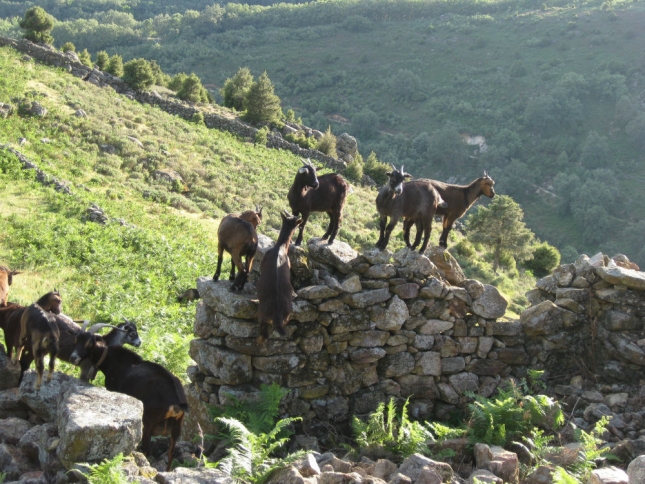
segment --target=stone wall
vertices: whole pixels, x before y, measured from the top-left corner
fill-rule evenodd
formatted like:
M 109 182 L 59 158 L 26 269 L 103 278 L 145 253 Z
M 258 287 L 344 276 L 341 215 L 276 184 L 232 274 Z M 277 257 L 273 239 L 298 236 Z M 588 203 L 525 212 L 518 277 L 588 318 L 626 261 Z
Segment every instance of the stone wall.
M 643 321 L 645 310 L 645 273 L 618 266 L 616 261 L 600 254 L 591 259 L 584 255 L 574 264 L 562 265 L 551 275 L 537 282 L 537 287 L 527 295 L 534 305 L 522 313 L 520 321 L 499 321 L 508 305 L 495 287 L 466 279 L 449 253 L 439 248 L 429 248 L 425 257 L 405 249 L 395 253 L 372 250 L 360 255 L 340 241 L 330 247 L 319 239 L 311 239 L 306 249 L 291 246 L 292 275 L 297 295 L 285 338 L 274 332 L 265 345 L 258 345 L 257 302 L 254 285 L 249 283 L 242 293 L 230 293 L 228 281 L 213 282 L 209 276 L 197 280 L 202 299 L 196 308 L 195 336 L 189 352 L 198 365 L 189 368 L 191 408 L 229 403 L 230 397 L 251 398 L 261 384 L 277 383 L 291 390 L 283 409 L 286 414 L 303 416 L 314 427 L 321 422 L 343 422 L 353 414 L 366 414 L 391 397 L 410 398 L 409 412 L 415 417 L 445 419 L 468 401 L 466 391 L 489 397 L 507 377 L 525 377 L 528 368 L 545 369 L 550 382 L 568 384 L 574 374 L 592 381 L 614 383 L 615 378 L 632 383 L 638 395 L 638 379 L 645 364 Z M 258 259 L 272 243 L 263 236 Z
M 435 248 L 428 250 L 429 258 L 405 249 L 395 253 L 373 250 L 360 255 L 340 241 L 330 246 L 319 239 L 311 239 L 306 249 L 291 246 L 292 278 L 297 289 L 293 313 L 284 338 L 274 332 L 265 345 L 258 345 L 257 302 L 254 286 L 249 282 L 242 293 L 230 293 L 230 281 L 213 282 L 209 276 L 198 279 L 198 289 L 202 298 L 197 307 L 195 330 L 197 338 L 191 342 L 190 355 L 198 364 L 187 371 L 192 382 L 187 393 L 193 398 L 191 413 L 199 401 L 213 405 L 227 403 L 232 395 L 243 398 L 258 391 L 260 385 L 275 382 L 291 390 L 284 407 L 286 414 L 303 416 L 306 421 L 332 422 L 347 420 L 350 415 L 368 413 L 390 397 L 410 398 L 410 414 L 417 418 L 446 417 L 465 400 L 465 392 L 471 391 L 490 396 L 504 377 L 525 374 L 529 358 L 522 343 L 520 323 L 496 321 L 505 313 L 507 303 L 495 287 L 466 279 L 448 252 Z M 263 241 L 259 258 L 270 244 Z
M 198 112 L 203 112 L 205 125 L 210 128 L 227 131 L 244 138 L 253 140 L 258 130 L 250 125 L 241 121 L 231 114 L 220 114 L 205 111 L 197 104 L 166 97 L 154 91 L 148 92 L 140 92 L 132 90 L 122 79 L 96 69 L 90 68 L 81 63 L 74 52 L 63 53 L 48 45 L 36 44 L 24 39 L 18 40 L 0 36 L 0 46 L 9 46 L 43 63 L 63 68 L 71 74 L 99 87 L 115 89 L 115 91 L 141 103 L 154 105 L 166 112 L 189 120 Z M 303 148 L 284 139 L 278 131 L 275 130 L 268 135 L 267 147 L 271 148 L 287 150 L 303 158 L 309 158 L 317 160 L 334 170 L 342 170 L 347 165 L 343 161 L 324 154 L 316 150 Z
M 571 375 L 580 375 L 586 379 L 610 383 L 619 382 L 636 385 L 642 376 L 645 365 L 645 273 L 638 271 L 638 267 L 623 256 L 616 256 L 612 259 L 601 253 L 591 258 L 583 255 L 575 263 L 562 265 L 550 275 L 538 281 L 535 289 L 527 294 L 532 303 L 531 307 L 522 313 L 521 321 L 526 337 L 525 341 L 532 365 L 546 369 L 554 380 L 561 376 L 561 382 Z

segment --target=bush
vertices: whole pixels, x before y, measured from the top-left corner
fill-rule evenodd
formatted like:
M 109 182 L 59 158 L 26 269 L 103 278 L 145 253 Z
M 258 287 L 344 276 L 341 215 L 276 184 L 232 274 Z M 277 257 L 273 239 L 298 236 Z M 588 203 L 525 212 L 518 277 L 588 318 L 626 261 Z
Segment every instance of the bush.
M 329 156 L 336 157 L 336 136 L 332 133 L 330 125 L 323 135 L 323 137 L 317 141 L 316 149 Z
M 39 6 L 35 6 L 28 9 L 25 13 L 24 19 L 19 22 L 19 26 L 25 31 L 23 37 L 35 43 L 52 44 L 55 39 L 50 35 L 55 23 L 55 19 Z
M 77 54 L 81 63 L 88 67 L 93 67 L 93 63 L 91 57 L 91 56 L 87 49 L 82 49 L 84 50 Z
M 254 144 L 259 145 L 266 146 L 268 140 L 268 136 L 269 130 L 267 126 L 265 126 L 259 129 L 258 129 L 255 135 L 254 140 Z
M 260 124 L 269 124 L 278 122 L 282 119 L 281 100 L 274 92 L 274 87 L 266 71 L 258 78 L 258 81 L 252 84 L 244 99 L 244 107 L 246 111 L 245 119 L 251 123 Z
M 302 147 L 308 149 L 313 149 L 317 147 L 317 142 L 314 136 L 307 137 L 303 131 L 299 131 L 294 134 L 289 134 L 285 135 L 285 139 L 292 142 L 297 144 Z
M 106 72 L 107 72 L 117 77 L 122 77 L 124 74 L 124 68 L 123 61 L 121 56 L 117 54 L 110 57 L 109 62 L 106 67 Z
M 182 72 L 181 72 L 173 76 L 169 82 L 167 87 L 172 90 L 176 92 L 180 90 L 182 87 L 184 82 L 188 77 L 188 75 Z
M 385 184 L 390 179 L 386 173 L 391 172 L 391 167 L 387 164 L 379 161 L 375 153 L 371 152 L 366 161 L 364 167 L 364 172 L 369 176 L 380 186 Z
M 109 64 L 110 60 L 108 53 L 105 51 L 99 51 L 96 56 L 97 60 L 96 59 L 96 64 L 99 70 L 104 71 L 106 70 Z
M 200 111 L 198 111 L 193 114 L 191 118 L 191 121 L 197 124 L 199 124 L 203 125 L 204 123 L 204 114 Z
M 76 50 L 75 45 L 71 42 L 65 42 L 61 47 L 61 51 L 66 53 L 67 52 L 76 52 Z
M 203 86 L 200 79 L 196 74 L 193 73 L 184 79 L 180 88 L 177 93 L 177 98 L 187 101 L 208 103 L 211 98 L 207 90 Z
M 129 86 L 138 91 L 142 91 L 152 86 L 155 80 L 155 76 L 149 62 L 141 57 L 127 62 L 123 67 L 123 79 Z
M 361 155 L 357 154 L 353 161 L 349 163 L 343 172 L 343 175 L 348 179 L 355 182 L 360 183 L 363 177 L 364 171 L 364 163 Z
M 223 105 L 240 111 L 244 108 L 244 100 L 254 81 L 252 74 L 248 68 L 240 68 L 233 77 L 226 80 L 223 87 L 220 91 L 223 98 Z
M 533 259 L 525 261 L 524 265 L 527 269 L 531 270 L 536 277 L 543 277 L 549 274 L 560 264 L 561 256 L 557 248 L 545 242 L 537 245 L 533 250 Z

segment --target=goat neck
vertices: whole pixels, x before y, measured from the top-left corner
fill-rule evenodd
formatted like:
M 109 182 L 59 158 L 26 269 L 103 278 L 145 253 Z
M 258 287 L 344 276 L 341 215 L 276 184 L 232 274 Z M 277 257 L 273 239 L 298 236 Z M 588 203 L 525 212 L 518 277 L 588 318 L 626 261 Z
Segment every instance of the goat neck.
M 466 190 L 464 190 L 464 196 L 466 203 L 466 207 L 470 208 L 483 194 L 481 187 L 481 179 L 477 179 L 472 182 L 466 186 Z

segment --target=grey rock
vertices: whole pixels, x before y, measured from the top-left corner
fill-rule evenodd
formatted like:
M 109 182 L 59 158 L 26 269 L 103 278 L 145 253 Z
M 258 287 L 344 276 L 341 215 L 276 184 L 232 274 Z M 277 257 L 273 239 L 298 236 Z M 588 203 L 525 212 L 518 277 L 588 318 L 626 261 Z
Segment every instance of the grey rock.
M 614 285 L 623 285 L 629 288 L 639 290 L 645 290 L 645 273 L 638 271 L 616 266 L 618 267 L 596 267 L 596 274 L 600 276 L 605 281 Z
M 24 419 L 28 419 L 28 414 L 29 408 L 20 398 L 18 387 L 0 391 L 0 419 L 4 419 L 13 416 Z
M 159 484 L 233 484 L 234 480 L 230 477 L 225 475 L 222 471 L 214 469 L 194 469 L 183 467 L 178 467 L 171 472 L 160 472 L 156 475 L 155 480 Z
M 17 445 L 21 437 L 33 427 L 33 424 L 25 420 L 14 417 L 10 417 L 5 419 L 0 419 L 0 443 L 4 443 L 12 445 Z
M 391 378 L 405 375 L 410 373 L 415 367 L 415 360 L 414 356 L 408 353 L 399 353 L 392 355 L 388 355 L 378 361 L 378 366 L 379 375 L 385 378 Z
M 370 305 L 378 304 L 378 303 L 386 301 L 392 297 L 387 287 L 381 289 L 369 290 L 358 293 L 343 295 L 343 302 L 353 308 L 364 308 Z
M 223 384 L 237 385 L 251 381 L 252 371 L 252 363 L 250 355 L 243 355 L 211 344 L 205 340 L 197 339 L 191 341 L 189 354 L 197 363 L 200 369 L 210 375 L 218 379 Z
M 197 278 L 197 288 L 200 296 L 206 305 L 232 318 L 248 319 L 253 320 L 257 318 L 258 301 L 255 295 L 242 292 L 230 292 L 230 281 L 213 281 L 212 278 L 204 277 Z
M 475 392 L 479 389 L 479 380 L 476 374 L 468 372 L 464 372 L 448 376 L 449 382 L 458 394 L 463 395 L 465 391 Z
M 142 423 L 143 405 L 141 401 L 121 393 L 108 391 L 98 387 L 82 387 L 70 392 L 66 398 L 61 402 L 57 420 L 60 442 L 56 451 L 61 462 L 69 469 L 77 462 L 99 462 L 113 457 L 120 453 L 126 455 L 134 451 L 142 436 Z
M 630 462 L 627 468 L 627 473 L 629 480 L 630 484 L 645 484 L 645 455 L 640 455 Z
M 356 138 L 355 138 L 347 133 L 343 133 L 338 135 L 336 139 L 336 149 L 341 152 L 345 154 L 349 154 L 350 156 L 355 157 L 358 151 Z
M 526 335 L 531 336 L 549 335 L 560 331 L 565 325 L 571 326 L 576 318 L 575 314 L 560 308 L 550 301 L 545 301 L 535 306 L 529 308 L 521 313 L 520 317 L 520 321 Z
M 429 247 L 426 251 L 427 256 L 446 280 L 452 284 L 457 285 L 465 280 L 465 276 L 461 268 L 458 263 L 450 253 L 445 249 L 441 247 Z
M 485 284 L 483 293 L 473 301 L 472 309 L 473 313 L 478 315 L 487 319 L 495 319 L 503 316 L 506 310 L 508 303 L 495 287 L 491 285 Z
M 323 285 L 309 286 L 302 288 L 297 291 L 297 295 L 302 298 L 310 300 L 317 299 L 324 299 L 334 297 L 341 293 L 325 284 Z
M 19 383 L 20 373 L 20 364 L 13 364 L 11 360 L 8 356 L 3 345 L 0 345 L 0 391 L 17 387 Z M 0 419 L 1 417 L 2 408 L 0 405 Z
M 62 373 L 55 372 L 51 382 L 44 381 L 39 391 L 35 391 L 35 383 L 37 375 L 35 371 L 28 371 L 23 375 L 23 379 L 20 386 L 20 397 L 23 402 L 40 417 L 47 422 L 54 422 L 58 414 L 58 407 L 67 392 L 72 392 L 92 386 L 77 379 Z
M 467 484 L 484 483 L 489 484 L 503 484 L 503 479 L 497 476 L 491 472 L 487 470 L 483 469 L 475 469 L 466 480 Z
M 407 305 L 397 296 L 393 296 L 388 303 L 386 311 L 379 317 L 375 319 L 375 324 L 377 329 L 387 331 L 396 331 L 400 329 L 410 316 Z
M 331 245 L 319 238 L 313 238 L 308 241 L 308 248 L 310 257 L 318 261 L 331 266 L 335 268 L 343 274 L 348 274 L 352 271 L 351 262 L 358 257 L 358 253 L 347 244 L 338 240 Z
M 588 480 L 588 484 L 628 484 L 630 481 L 626 472 L 618 468 L 613 466 L 593 470 Z

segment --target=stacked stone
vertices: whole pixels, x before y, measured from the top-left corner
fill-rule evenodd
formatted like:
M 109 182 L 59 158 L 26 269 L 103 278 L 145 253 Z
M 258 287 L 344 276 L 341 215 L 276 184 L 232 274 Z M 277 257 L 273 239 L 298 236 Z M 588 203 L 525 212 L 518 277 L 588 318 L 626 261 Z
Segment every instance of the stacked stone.
M 231 397 L 244 398 L 256 392 L 261 384 L 276 383 L 291 390 L 286 410 L 289 414 L 329 421 L 369 412 L 391 397 L 411 398 L 409 409 L 415 418 L 429 418 L 435 414 L 443 416 L 465 402 L 465 393 L 470 391 L 490 397 L 502 378 L 513 372 L 524 373 L 529 358 L 523 347 L 520 322 L 498 322 L 508 304 L 494 287 L 464 278 L 455 286 L 447 282 L 445 273 L 427 257 L 405 249 L 395 253 L 371 250 L 361 256 L 341 241 L 329 246 L 319 239 L 311 239 L 307 248 L 305 261 L 314 273 L 313 284 L 298 288 L 286 337 L 281 337 L 274 332 L 264 346 L 254 343 L 258 334 L 256 293 L 249 283 L 244 293 L 230 293 L 228 281 L 213 282 L 209 276 L 198 279 L 198 289 L 202 298 L 197 307 L 195 333 L 198 338 L 192 341 L 190 355 L 198 364 L 187 372 L 192 382 L 188 390 L 195 404 L 198 400 L 213 405 L 225 404 Z M 452 257 L 441 249 L 432 252 L 443 264 Z M 292 246 L 290 252 L 298 254 L 298 249 Z
M 531 357 L 531 364 L 547 368 L 552 376 L 586 373 L 586 377 L 599 377 L 606 382 L 637 382 L 645 366 L 645 339 L 643 319 L 645 315 L 645 273 L 638 271 L 638 267 L 622 255 L 610 258 L 600 253 L 590 258 L 584 254 L 575 263 L 561 265 L 550 275 L 538 281 L 535 289 L 526 294 L 533 305 L 521 314 L 522 328 L 527 337 L 527 349 Z

